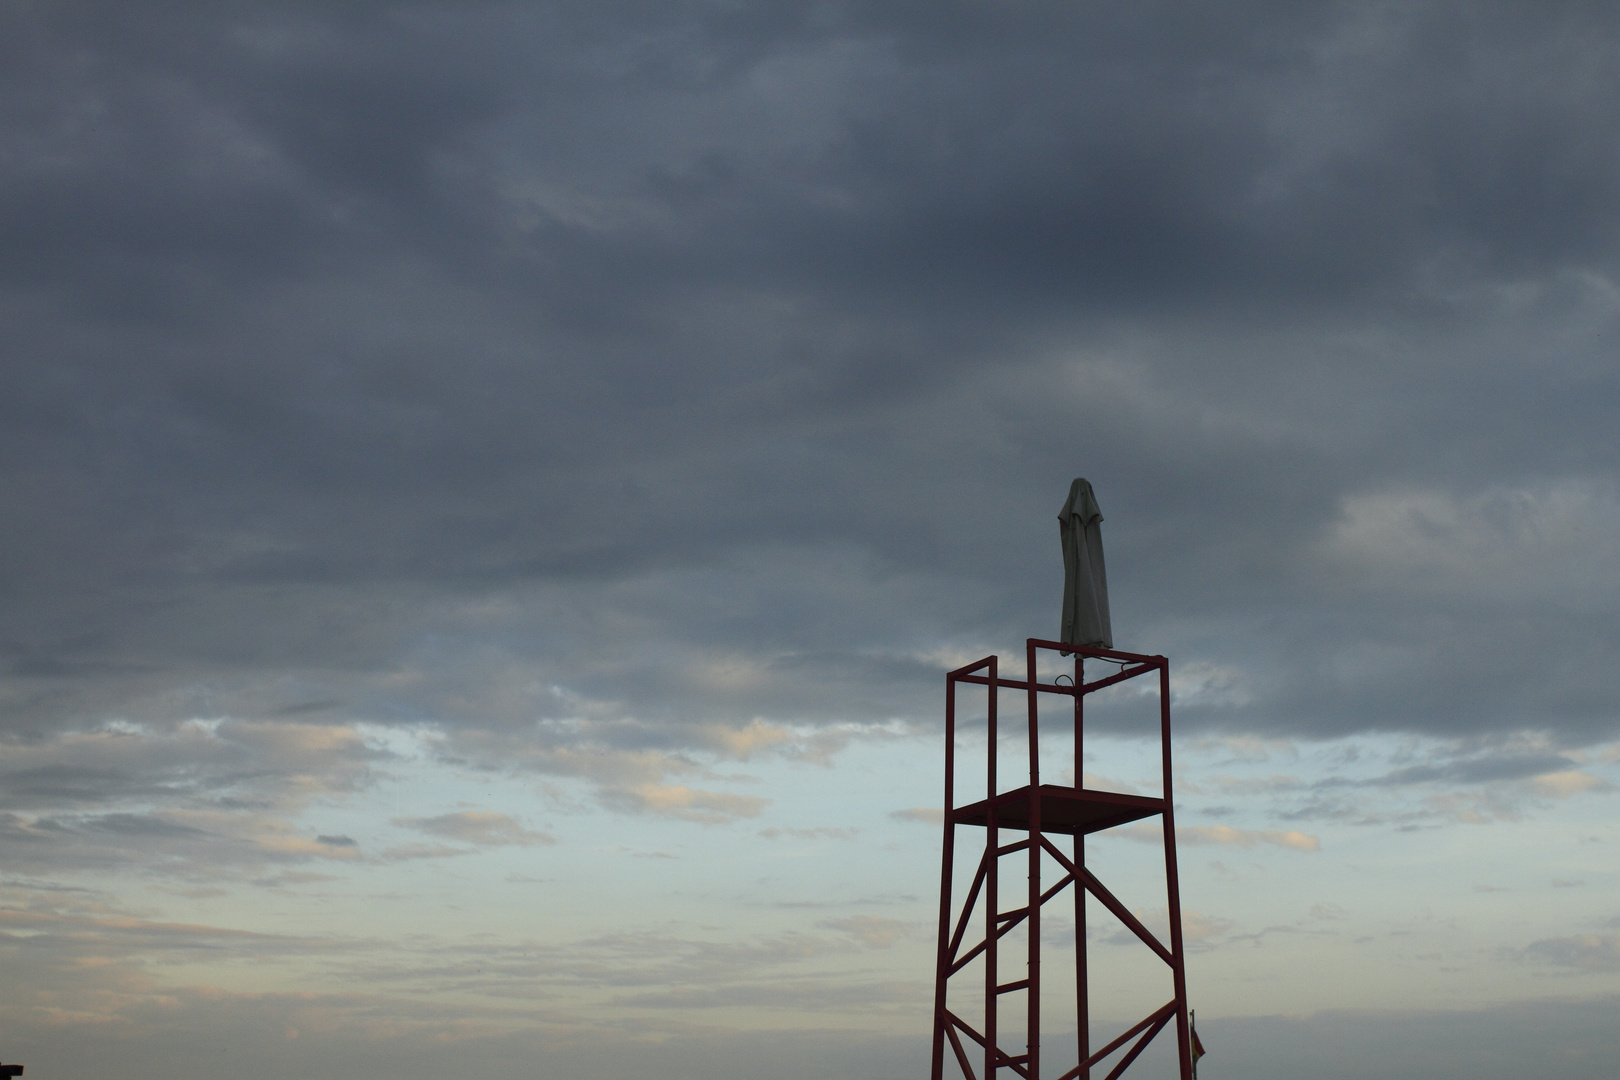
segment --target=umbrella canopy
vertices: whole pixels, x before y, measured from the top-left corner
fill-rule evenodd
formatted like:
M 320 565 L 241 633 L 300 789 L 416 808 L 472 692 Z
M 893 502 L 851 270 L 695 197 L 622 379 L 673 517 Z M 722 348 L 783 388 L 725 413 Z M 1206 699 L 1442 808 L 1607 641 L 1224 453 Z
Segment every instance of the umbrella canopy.
M 1068 498 L 1059 516 L 1065 575 L 1060 640 L 1066 644 L 1112 648 L 1111 626 L 1100 525 L 1102 518 L 1091 484 L 1082 477 L 1072 482 Z

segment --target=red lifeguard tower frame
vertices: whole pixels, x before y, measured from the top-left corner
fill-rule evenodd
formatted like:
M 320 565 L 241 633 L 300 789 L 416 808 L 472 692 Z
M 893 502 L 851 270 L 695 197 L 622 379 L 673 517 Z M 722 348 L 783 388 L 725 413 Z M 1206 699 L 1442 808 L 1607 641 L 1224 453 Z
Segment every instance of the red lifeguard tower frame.
M 965 1080 L 998 1080 L 998 1069 L 1006 1068 L 1025 1080 L 1040 1080 L 1041 909 L 1071 884 L 1074 888 L 1076 1016 L 1079 1064 L 1054 1080 L 1090 1080 L 1093 1067 L 1135 1038 L 1136 1042 L 1106 1076 L 1118 1078 L 1173 1017 L 1176 1022 L 1180 1080 L 1193 1080 L 1172 804 L 1168 658 L 1034 639 L 1027 640 L 1025 680 L 1000 678 L 996 655 L 947 673 L 944 836 L 931 1079 L 945 1080 L 947 1042 Z M 1093 692 L 1157 672 L 1163 776 L 1162 796 L 1156 798 L 1084 788 L 1082 761 L 1085 697 Z M 1090 1048 L 1085 895 L 1088 891 L 1169 966 L 1173 984 L 1172 999 L 1099 1050 Z M 1170 943 L 1161 943 L 1085 866 L 1085 835 L 1157 815 L 1162 817 Z M 960 684 L 986 686 L 987 758 L 986 798 L 959 806 L 955 800 L 956 699 Z M 1043 693 L 1073 698 L 1073 786 L 1042 784 L 1040 778 L 1038 701 Z M 1026 692 L 1029 775 L 1028 784 L 1004 791 L 997 786 L 997 703 L 1001 689 Z M 949 1007 L 950 979 L 982 954 L 984 958 L 983 1027 L 978 1031 Z M 959 912 L 953 910 L 951 891 L 957 827 L 984 828 L 984 851 Z M 1026 993 L 1026 1051 L 1015 1055 L 1000 1048 L 998 1013 L 1003 996 Z M 1027 922 L 1027 967 L 1023 978 L 999 983 L 997 942 L 1009 932 Z M 1000 860 L 1027 851 L 1027 890 L 1021 906 L 1004 912 L 1000 905 Z M 1072 685 L 1037 681 L 1037 655 L 1045 650 L 1073 656 Z M 982 896 L 984 909 L 983 938 L 964 949 L 971 917 Z M 1041 853 L 1049 854 L 1064 873 L 1042 890 Z M 1086 659 L 1119 666 L 1116 673 L 1085 682 Z M 961 1036 L 983 1048 L 983 1070 L 976 1073 Z M 1072 853 L 1065 854 L 1051 837 L 1072 836 Z M 1002 843 L 1002 830 L 1022 835 L 1013 843 Z

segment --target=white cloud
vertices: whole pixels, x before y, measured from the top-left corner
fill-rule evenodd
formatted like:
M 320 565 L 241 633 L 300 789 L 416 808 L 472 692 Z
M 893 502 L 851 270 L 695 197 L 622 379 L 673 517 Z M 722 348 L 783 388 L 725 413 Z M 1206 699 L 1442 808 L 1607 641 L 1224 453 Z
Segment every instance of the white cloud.
M 605 796 L 611 803 L 635 811 L 680 818 L 703 824 L 719 824 L 737 819 L 757 816 L 771 801 L 761 797 L 701 790 L 682 785 L 644 784 L 636 787 L 609 792 Z
M 527 829 L 516 819 L 509 815 L 485 811 L 462 811 L 433 817 L 392 819 L 395 825 L 458 842 L 487 847 L 548 845 L 557 842 L 550 834 Z
M 1178 825 L 1176 831 L 1178 845 L 1196 846 L 1203 845 L 1229 846 L 1248 849 L 1263 845 L 1275 846 L 1293 850 L 1315 852 L 1320 850 L 1320 840 L 1314 835 L 1294 830 L 1245 830 L 1222 825 L 1208 826 L 1194 826 Z M 1158 826 L 1140 823 L 1111 830 L 1108 835 L 1118 835 L 1141 842 L 1158 844 L 1163 842 L 1163 830 Z
M 889 816 L 894 819 L 900 821 L 919 823 L 938 826 L 942 824 L 944 819 L 943 809 L 939 807 L 914 807 L 891 811 Z
M 854 840 L 861 830 L 853 828 L 821 827 L 808 829 L 771 827 L 760 831 L 759 835 L 763 838 L 773 840 L 784 837 L 803 840 L 811 840 L 828 839 L 846 841 Z
M 903 921 L 871 915 L 858 915 L 845 918 L 822 921 L 820 926 L 847 934 L 871 948 L 888 948 L 911 933 L 911 926 Z
M 1577 770 L 1569 770 L 1544 774 L 1532 778 L 1531 783 L 1538 793 L 1555 798 L 1564 799 L 1580 793 L 1608 791 L 1613 789 L 1613 785 L 1603 779 L 1588 772 Z
M 401 862 L 418 860 L 461 857 L 474 854 L 477 849 L 450 846 L 441 844 L 424 844 L 417 843 L 391 846 L 382 851 L 381 858 L 384 862 Z
M 1316 836 L 1295 830 L 1244 830 L 1222 825 L 1210 826 L 1177 826 L 1177 844 L 1199 845 L 1208 844 L 1249 848 L 1264 844 L 1302 851 L 1320 851 L 1320 841 Z

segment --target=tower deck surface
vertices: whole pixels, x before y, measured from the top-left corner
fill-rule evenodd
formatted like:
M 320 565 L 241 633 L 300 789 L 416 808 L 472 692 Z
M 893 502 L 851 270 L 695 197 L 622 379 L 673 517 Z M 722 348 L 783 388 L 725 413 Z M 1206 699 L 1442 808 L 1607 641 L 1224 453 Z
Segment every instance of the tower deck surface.
M 1039 789 L 1040 829 L 1043 833 L 1064 834 L 1089 834 L 1164 812 L 1164 799 L 1058 785 L 1041 785 Z M 990 807 L 994 804 L 997 827 L 1001 829 L 1029 830 L 1030 789 L 1027 785 L 998 794 L 993 800 L 983 800 L 957 807 L 950 814 L 955 824 L 987 827 Z

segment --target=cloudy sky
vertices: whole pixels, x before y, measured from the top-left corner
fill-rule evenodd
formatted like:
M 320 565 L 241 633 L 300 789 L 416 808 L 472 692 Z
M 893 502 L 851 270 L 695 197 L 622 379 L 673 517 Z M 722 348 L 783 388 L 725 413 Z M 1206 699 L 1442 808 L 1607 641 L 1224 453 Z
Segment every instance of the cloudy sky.
M 696 0 L 422 4 L 0 2 L 0 1056 L 42 1079 L 294 1076 L 906 1080 L 926 1069 L 938 859 L 944 669 L 1058 632 L 1058 512 L 1073 476 L 1091 479 L 1104 512 L 1116 644 L 1173 658 L 1182 886 L 1207 1080 L 1357 1077 L 1611 1077 L 1620 1000 L 1620 17 L 1611 4 Z M 1097 919 L 1095 1020 L 1106 1037 L 1168 996 L 1139 978 L 1143 952 Z M 1149 791 L 1154 754 L 1124 701 L 1098 713 L 1086 767 L 1101 785 Z M 1096 840 L 1095 863 L 1145 919 L 1163 918 L 1149 834 Z

